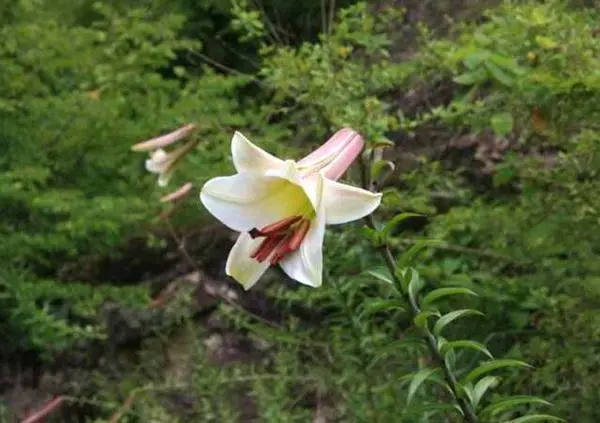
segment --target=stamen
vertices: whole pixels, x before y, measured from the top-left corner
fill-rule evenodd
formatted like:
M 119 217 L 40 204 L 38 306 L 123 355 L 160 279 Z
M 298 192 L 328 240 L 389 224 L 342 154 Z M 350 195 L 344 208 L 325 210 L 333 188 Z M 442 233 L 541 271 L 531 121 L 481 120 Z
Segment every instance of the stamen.
M 298 249 L 307 234 L 311 224 L 310 220 L 299 216 L 292 216 L 280 220 L 261 229 L 254 228 L 249 231 L 249 235 L 253 238 L 261 237 L 265 237 L 250 257 L 261 263 L 270 257 L 270 265 L 276 265 L 288 254 Z
M 274 254 L 271 259 L 270 264 L 273 266 L 279 263 L 279 262 L 288 252 L 288 246 L 289 242 L 295 233 L 290 231 L 281 242 L 276 249 Z
M 289 252 L 294 251 L 299 248 L 307 233 L 310 227 L 310 220 L 303 220 L 296 232 L 295 232 L 293 237 L 290 241 L 288 246 Z
M 310 227 L 310 221 L 305 219 L 299 225 L 294 232 L 289 233 L 282 241 L 277 248 L 271 260 L 271 265 L 275 265 L 288 254 L 298 249 L 305 237 Z
M 267 236 L 285 231 L 302 218 L 301 216 L 290 216 L 268 225 L 260 229 L 253 228 L 249 231 L 249 235 L 253 238 L 264 236 Z
M 286 236 L 280 235 L 273 235 L 265 238 L 256 250 L 250 257 L 262 263 L 278 246 L 284 238 Z

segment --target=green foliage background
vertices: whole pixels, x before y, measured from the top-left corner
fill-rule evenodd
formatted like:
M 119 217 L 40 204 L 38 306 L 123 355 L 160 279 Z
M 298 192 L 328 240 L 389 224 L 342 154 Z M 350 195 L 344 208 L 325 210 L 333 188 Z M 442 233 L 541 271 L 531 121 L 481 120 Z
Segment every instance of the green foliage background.
M 463 2 L 448 25 L 413 18 L 414 4 L 402 11 L 391 1 L 371 5 L 338 1 L 336 18 L 318 1 L 156 1 L 22 0 L 0 2 L 0 261 L 2 354 L 33 352 L 48 361 L 84 341 L 105 341 L 108 329 L 98 316 L 103 301 L 117 298 L 124 307 L 144 309 L 151 293 L 140 281 L 170 248 L 156 218 L 161 210 L 154 178 L 143 170 L 143 157 L 129 152 L 130 145 L 190 122 L 198 123 L 200 145 L 177 172 L 171 187 L 190 179 L 198 186 L 213 176 L 231 173 L 228 139 L 238 129 L 275 154 L 296 158 L 344 124 L 357 128 L 372 141 L 391 140 L 396 147 L 387 153 L 398 169 L 382 188 L 386 194 L 381 216 L 410 211 L 428 216 L 393 236 L 399 252 L 424 237 L 443 241 L 423 254 L 418 267 L 429 287 L 461 284 L 481 295 L 476 306 L 487 315 L 454 328 L 457 334 L 486 343 L 496 356 L 523 359 L 535 365 L 533 370 L 507 374 L 497 393 L 516 392 L 545 397 L 555 404 L 554 412 L 572 422 L 598 422 L 600 314 L 599 220 L 600 62 L 600 12 L 584 2 L 548 1 L 509 1 L 488 5 Z M 347 314 L 391 294 L 362 272 L 380 264 L 354 224 L 347 231 L 331 230 L 327 237 L 325 285 L 320 290 L 289 286 L 278 273 L 260 286 L 286 316 L 283 329 L 274 330 L 222 303 L 217 313 L 232 324 L 273 344 L 268 361 L 219 368 L 205 360 L 199 340 L 192 384 L 200 421 L 234 421 L 239 409 L 233 400 L 240 388 L 250 393 L 261 421 L 308 421 L 316 408 L 330 408 L 336 421 L 365 421 L 376 408 L 379 421 L 440 422 L 418 410 L 427 401 L 444 401 L 432 386 L 417 395 L 416 407 L 408 408 L 402 376 L 419 368 L 424 353 L 399 340 L 413 335 L 403 314 Z M 97 390 L 86 397 L 117 406 L 134 387 L 163 382 L 146 377 L 164 364 L 155 355 L 120 381 L 100 374 Z M 213 223 L 193 199 L 176 218 L 178 228 L 199 227 Z M 138 403 L 137 415 L 157 411 L 156 399 Z M 106 262 L 129 263 L 130 271 L 106 272 Z M 482 358 L 467 353 L 456 359 L 465 366 Z M 111 412 L 98 408 L 88 418 L 107 418 Z M 309 310 L 309 319 L 295 316 L 297 308 Z M 202 330 L 188 326 L 193 338 L 202 338 Z M 454 8 L 440 1 L 438 15 Z M 460 19 L 465 10 L 482 18 Z M 502 422 L 517 415 L 496 416 Z M 127 251 L 136 244 L 136 258 Z M 455 299 L 446 308 L 462 306 Z

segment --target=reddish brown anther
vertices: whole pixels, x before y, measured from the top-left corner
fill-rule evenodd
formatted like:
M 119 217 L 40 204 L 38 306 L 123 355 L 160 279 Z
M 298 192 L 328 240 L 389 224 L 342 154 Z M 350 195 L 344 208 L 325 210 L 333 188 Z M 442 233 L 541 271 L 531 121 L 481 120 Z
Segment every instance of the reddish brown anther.
M 310 227 L 310 221 L 305 219 L 297 226 L 293 232 L 289 232 L 279 245 L 273 256 L 271 260 L 271 265 L 275 265 L 279 263 L 286 255 L 298 249 L 305 237 Z
M 289 242 L 288 247 L 288 252 L 294 251 L 299 248 L 307 233 L 310 227 L 310 220 L 303 220 L 295 232 L 294 235 Z
M 303 218 L 300 216 L 290 216 L 268 225 L 260 229 L 254 228 L 249 231 L 249 235 L 253 238 L 260 237 L 266 237 L 270 235 L 283 232 L 290 228 L 294 224 Z
M 280 262 L 285 256 L 288 253 L 290 240 L 295 236 L 295 232 L 288 232 L 285 237 L 280 243 L 274 253 L 270 261 L 270 265 L 274 266 Z
M 250 257 L 260 262 L 262 262 L 268 258 L 281 242 L 284 238 L 286 236 L 277 234 L 265 238 L 256 250 Z
M 280 262 L 286 255 L 298 249 L 306 236 L 310 227 L 310 220 L 297 216 L 292 216 L 280 220 L 261 229 L 252 229 L 249 233 L 252 238 L 261 237 L 265 237 L 256 250 L 252 253 L 251 257 L 259 262 L 263 262 L 270 257 L 270 264 L 274 266 Z

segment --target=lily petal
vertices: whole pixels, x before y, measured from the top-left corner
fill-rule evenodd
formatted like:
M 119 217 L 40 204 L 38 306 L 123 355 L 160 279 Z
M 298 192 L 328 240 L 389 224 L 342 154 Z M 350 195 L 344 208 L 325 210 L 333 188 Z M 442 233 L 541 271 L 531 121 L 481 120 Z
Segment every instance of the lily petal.
M 309 201 L 301 186 L 296 185 L 283 178 L 255 173 L 246 172 L 226 177 L 218 177 L 210 180 L 203 186 L 200 196 L 201 201 L 208 211 L 225 225 L 238 232 L 245 232 L 254 227 L 260 227 L 299 213 L 305 209 Z
M 237 172 L 263 172 L 269 170 L 281 168 L 285 162 L 268 153 L 252 143 L 242 134 L 236 131 L 233 137 L 231 146 L 234 165 Z
M 150 172 L 157 173 L 163 172 L 165 170 L 168 154 L 162 149 L 158 149 L 151 153 L 150 158 L 145 161 L 145 165 L 146 169 Z
M 370 214 L 380 205 L 382 197 L 382 193 L 375 193 L 359 188 L 323 178 L 324 189 L 323 192 L 323 201 L 326 211 L 326 220 L 327 224 L 340 224 L 345 223 L 359 219 Z
M 315 217 L 311 223 L 311 226 L 299 249 L 281 261 L 280 266 L 289 277 L 303 284 L 313 287 L 319 287 L 322 283 L 323 259 L 323 245 L 325 230 L 325 216 L 324 201 L 320 201 L 319 208 Z
M 301 187 L 305 194 L 308 198 L 314 210 L 318 209 L 321 196 L 320 190 L 323 188 L 320 181 L 320 175 L 316 174 L 303 178 L 297 167 L 296 163 L 292 160 L 282 161 L 281 167 L 276 169 L 270 169 L 264 172 L 265 175 L 277 177 L 288 180 L 290 183 Z
M 265 260 L 261 263 L 251 258 L 250 257 L 263 240 L 259 239 L 253 239 L 245 232 L 241 233 L 229 254 L 226 264 L 226 274 L 233 278 L 247 290 L 253 287 L 270 266 L 270 260 Z
M 164 187 L 167 186 L 172 174 L 172 172 L 167 172 L 159 173 L 158 184 L 160 187 Z

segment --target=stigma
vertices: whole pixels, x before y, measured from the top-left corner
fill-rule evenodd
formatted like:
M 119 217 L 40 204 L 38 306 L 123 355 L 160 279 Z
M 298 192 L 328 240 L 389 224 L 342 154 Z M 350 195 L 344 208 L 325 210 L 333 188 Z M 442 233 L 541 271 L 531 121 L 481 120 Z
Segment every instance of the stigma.
M 299 248 L 310 228 L 310 220 L 299 216 L 290 216 L 259 229 L 255 228 L 251 229 L 248 233 L 253 239 L 261 237 L 264 238 L 256 250 L 252 253 L 251 258 L 261 263 L 268 259 L 271 265 L 276 265 L 286 256 Z

